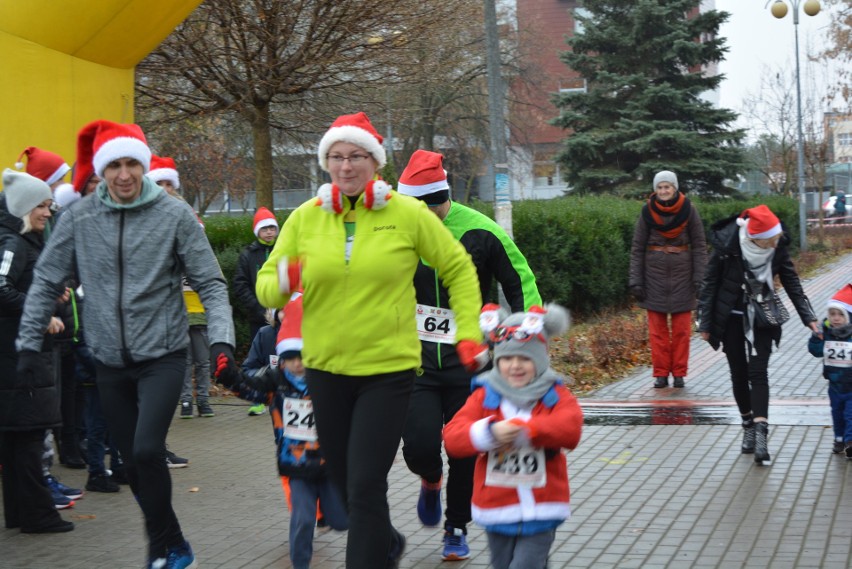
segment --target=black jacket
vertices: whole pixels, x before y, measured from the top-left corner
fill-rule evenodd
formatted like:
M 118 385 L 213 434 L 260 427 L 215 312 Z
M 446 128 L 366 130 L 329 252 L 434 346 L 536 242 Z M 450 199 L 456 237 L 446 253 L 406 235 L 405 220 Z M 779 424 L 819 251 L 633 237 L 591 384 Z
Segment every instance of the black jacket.
M 234 293 L 247 315 L 249 322 L 256 324 L 266 324 L 265 313 L 265 308 L 258 302 L 255 291 L 255 287 L 257 279 L 257 273 L 265 262 L 274 247 L 264 245 L 257 240 L 244 248 L 239 257 L 233 283 Z
M 451 208 L 443 223 L 463 246 L 470 256 L 477 271 L 483 303 L 487 303 L 492 297 L 492 287 L 495 280 L 500 284 L 512 312 L 521 312 L 533 305 L 542 303 L 533 274 L 523 255 L 505 231 L 493 220 L 473 209 L 453 201 Z M 433 307 L 449 307 L 449 294 L 436 272 L 421 261 L 415 273 L 414 281 L 417 303 Z M 462 376 L 470 376 L 464 370 L 453 345 L 422 340 L 422 368 L 432 370 L 460 369 Z
M 47 335 L 41 353 L 47 372 L 44 377 L 40 377 L 32 384 L 20 384 L 17 379 L 16 369 L 18 357 L 15 347 L 15 342 L 27 292 L 32 282 L 35 263 L 43 247 L 41 235 L 30 233 L 21 235 L 22 221 L 8 212 L 4 197 L 0 195 L 0 371 L 0 431 L 17 431 L 56 427 L 61 424 L 60 401 L 52 361 L 52 343 Z
M 710 241 L 713 249 L 708 262 L 698 304 L 699 316 L 699 332 L 710 332 L 709 342 L 714 349 L 718 349 L 732 310 L 743 310 L 745 306 L 744 295 L 745 267 L 739 242 L 737 215 L 712 224 Z M 785 230 L 772 258 L 772 273 L 779 277 L 802 322 L 806 326 L 817 319 L 805 294 L 789 253 L 788 247 L 790 240 Z M 781 336 L 780 325 L 773 333 L 773 339 L 778 342 Z

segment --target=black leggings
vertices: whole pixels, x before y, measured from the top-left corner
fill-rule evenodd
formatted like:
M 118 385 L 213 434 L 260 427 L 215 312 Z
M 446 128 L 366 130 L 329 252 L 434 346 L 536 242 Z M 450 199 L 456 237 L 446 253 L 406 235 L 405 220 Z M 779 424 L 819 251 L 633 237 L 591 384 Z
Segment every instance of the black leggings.
M 430 483 L 437 483 L 443 474 L 443 464 L 441 451 L 443 427 L 466 402 L 471 392 L 471 377 L 462 369 L 445 371 L 424 370 L 424 374 L 416 379 L 410 401 L 409 410 L 403 435 L 403 455 L 409 470 Z M 464 530 L 471 519 L 471 503 L 476 456 L 462 458 L 448 457 L 449 472 L 446 484 L 446 521 L 451 527 Z
M 308 368 L 306 375 L 309 392 L 312 398 L 320 446 L 327 461 L 330 478 L 340 489 L 349 510 L 349 531 L 346 554 L 346 569 L 381 569 L 387 565 L 395 533 L 392 529 L 387 495 L 388 487 L 387 477 L 399 447 L 415 374 L 413 370 L 363 377 L 338 375 Z
M 772 338 L 772 330 L 755 328 L 753 352 L 750 356 L 743 326 L 743 315 L 732 314 L 728 320 L 723 341 L 723 348 L 728 361 L 733 389 L 733 394 L 741 415 L 752 413 L 754 417 L 768 417 L 769 398 L 768 365 L 771 352 Z
M 181 350 L 159 358 L 121 368 L 108 367 L 98 364 L 96 380 L 112 443 L 117 446 L 124 461 L 130 486 L 143 512 L 149 543 L 149 558 L 166 557 L 167 548 L 183 545 L 184 540 L 179 523 L 171 504 L 172 484 L 166 461 L 165 448 L 166 436 L 177 405 L 182 386 L 186 362 L 186 350 Z

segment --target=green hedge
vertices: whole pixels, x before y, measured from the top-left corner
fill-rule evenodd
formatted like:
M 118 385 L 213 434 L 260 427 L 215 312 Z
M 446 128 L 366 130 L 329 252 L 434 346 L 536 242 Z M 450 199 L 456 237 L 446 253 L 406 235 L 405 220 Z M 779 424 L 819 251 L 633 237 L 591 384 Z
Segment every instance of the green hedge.
M 593 314 L 607 308 L 621 306 L 628 302 L 627 287 L 630 249 L 635 223 L 644 202 L 609 196 L 571 196 L 549 200 L 532 200 L 513 203 L 513 230 L 516 242 L 534 271 L 542 297 L 547 301 L 557 302 L 580 314 Z M 232 281 L 240 251 L 255 238 L 251 230 L 252 216 L 217 216 L 205 218 L 206 231 L 228 282 Z M 796 199 L 764 196 L 746 200 L 694 200 L 708 234 L 713 223 L 761 203 L 768 205 L 786 225 L 795 249 L 798 245 L 798 204 Z M 248 345 L 248 327 L 241 309 L 232 297 L 239 348 L 243 354 Z M 494 208 L 489 204 L 477 202 L 470 205 L 492 217 Z M 278 218 L 281 225 L 286 216 L 279 213 Z

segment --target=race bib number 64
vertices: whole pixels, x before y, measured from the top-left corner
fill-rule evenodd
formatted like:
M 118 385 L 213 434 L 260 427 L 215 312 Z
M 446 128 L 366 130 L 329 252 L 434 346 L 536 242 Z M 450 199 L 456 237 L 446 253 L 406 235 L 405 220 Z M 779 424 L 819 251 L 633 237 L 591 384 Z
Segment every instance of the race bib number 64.
M 455 344 L 456 328 L 456 323 L 453 311 L 449 309 L 416 304 L 416 319 L 418 335 L 420 340 L 440 343 Z

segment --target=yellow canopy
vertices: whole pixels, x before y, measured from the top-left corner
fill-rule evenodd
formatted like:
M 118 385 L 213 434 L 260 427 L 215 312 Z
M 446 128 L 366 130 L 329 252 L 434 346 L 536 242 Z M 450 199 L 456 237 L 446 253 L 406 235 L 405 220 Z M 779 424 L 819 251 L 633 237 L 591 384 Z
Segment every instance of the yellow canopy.
M 85 124 L 98 118 L 133 123 L 134 67 L 167 36 L 193 10 L 200 4 L 201 0 L 31 0 L 27 2 L 0 2 L 0 76 L 5 86 L 0 89 L 0 107 L 4 110 L 0 121 L 0 168 L 12 167 L 21 151 L 28 146 L 35 146 L 58 153 L 71 165 L 75 160 L 77 131 Z

